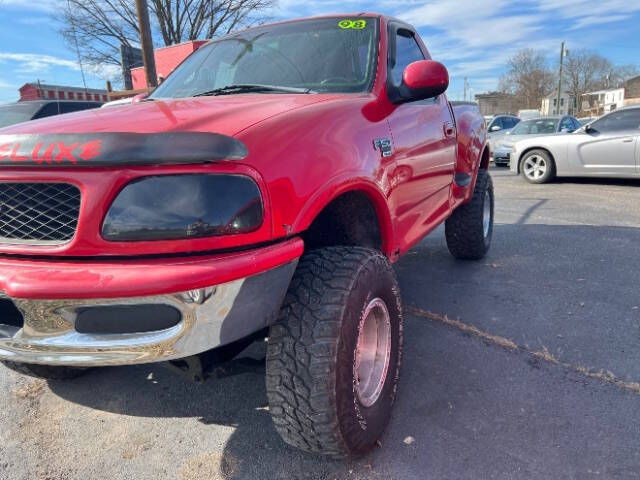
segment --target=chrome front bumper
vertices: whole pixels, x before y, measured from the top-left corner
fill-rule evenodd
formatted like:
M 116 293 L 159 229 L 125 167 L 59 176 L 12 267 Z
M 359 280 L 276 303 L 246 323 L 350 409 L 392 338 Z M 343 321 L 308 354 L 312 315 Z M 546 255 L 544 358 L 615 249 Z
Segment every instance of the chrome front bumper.
M 11 301 L 23 315 L 23 325 L 5 324 L 0 316 L 0 360 L 51 365 L 82 366 L 100 366 L 148 363 L 175 359 L 193 355 L 227 344 L 263 329 L 275 322 L 283 299 L 297 264 L 296 260 L 254 276 L 189 292 L 142 297 L 107 299 L 59 300 L 28 300 L 11 298 L 0 291 L 0 302 Z M 99 313 L 101 307 L 154 306 L 168 306 L 179 312 L 179 321 L 169 328 L 135 333 L 135 320 L 129 333 L 79 333 L 76 323 L 81 313 L 90 309 Z

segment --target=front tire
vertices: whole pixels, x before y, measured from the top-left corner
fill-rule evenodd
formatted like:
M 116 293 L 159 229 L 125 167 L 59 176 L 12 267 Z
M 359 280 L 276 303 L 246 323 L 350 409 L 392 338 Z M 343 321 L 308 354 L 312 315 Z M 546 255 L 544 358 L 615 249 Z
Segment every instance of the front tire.
M 303 256 L 294 276 L 283 306 L 280 321 L 271 328 L 266 362 L 267 394 L 275 427 L 286 443 L 308 452 L 329 455 L 337 458 L 364 454 L 374 446 L 387 426 L 395 398 L 401 359 L 402 337 L 402 313 L 398 285 L 388 259 L 379 251 L 358 247 L 330 247 L 309 252 Z
M 555 164 L 549 153 L 543 150 L 532 150 L 524 155 L 520 163 L 520 171 L 527 182 L 535 184 L 541 184 L 549 182 L 555 175 Z
M 470 202 L 457 208 L 445 222 L 445 233 L 447 245 L 450 252 L 455 258 L 467 260 L 478 260 L 484 258 L 490 247 L 493 233 L 494 209 L 494 191 L 491 177 L 487 171 L 480 169 L 478 175 L 472 198 Z

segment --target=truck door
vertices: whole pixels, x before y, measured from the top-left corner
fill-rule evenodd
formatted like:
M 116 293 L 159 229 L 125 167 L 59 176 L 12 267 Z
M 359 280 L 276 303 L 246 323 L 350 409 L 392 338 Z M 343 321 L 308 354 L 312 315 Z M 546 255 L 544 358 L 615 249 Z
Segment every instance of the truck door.
M 391 194 L 391 202 L 401 251 L 408 249 L 442 221 L 449 213 L 449 194 L 456 162 L 456 132 L 453 116 L 445 94 L 434 98 L 397 105 L 389 119 L 396 165 L 390 180 L 394 187 Z M 405 26 L 391 23 L 389 29 L 388 90 L 401 86 L 403 71 L 409 64 L 426 58 L 425 52 L 417 40 L 415 32 Z

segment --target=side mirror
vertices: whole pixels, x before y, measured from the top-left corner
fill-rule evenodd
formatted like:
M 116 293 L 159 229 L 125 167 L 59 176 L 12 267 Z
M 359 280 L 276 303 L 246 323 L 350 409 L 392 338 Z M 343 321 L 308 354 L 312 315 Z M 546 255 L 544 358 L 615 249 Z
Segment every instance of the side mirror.
M 430 60 L 423 60 L 409 64 L 403 72 L 403 80 L 401 88 L 401 96 L 403 101 L 410 101 L 421 100 L 435 97 L 443 93 L 447 90 L 449 83 L 449 77 L 448 72 L 445 66 L 438 62 Z
M 587 133 L 596 133 L 597 131 L 590 125 L 588 124 L 583 127 L 586 134 Z
M 490 130 L 492 132 L 503 130 L 502 129 L 499 125 L 495 125 L 491 127 Z

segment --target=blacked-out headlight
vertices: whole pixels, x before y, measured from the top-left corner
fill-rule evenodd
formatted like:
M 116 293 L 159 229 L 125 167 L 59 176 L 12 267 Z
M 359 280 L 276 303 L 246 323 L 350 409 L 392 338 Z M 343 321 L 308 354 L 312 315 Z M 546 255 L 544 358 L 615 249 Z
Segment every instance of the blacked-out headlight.
M 188 174 L 145 177 L 127 184 L 113 202 L 103 222 L 102 235 L 106 240 L 115 241 L 172 240 L 245 233 L 256 230 L 262 225 L 263 217 L 262 198 L 257 184 L 249 177 L 237 175 L 211 174 Z

